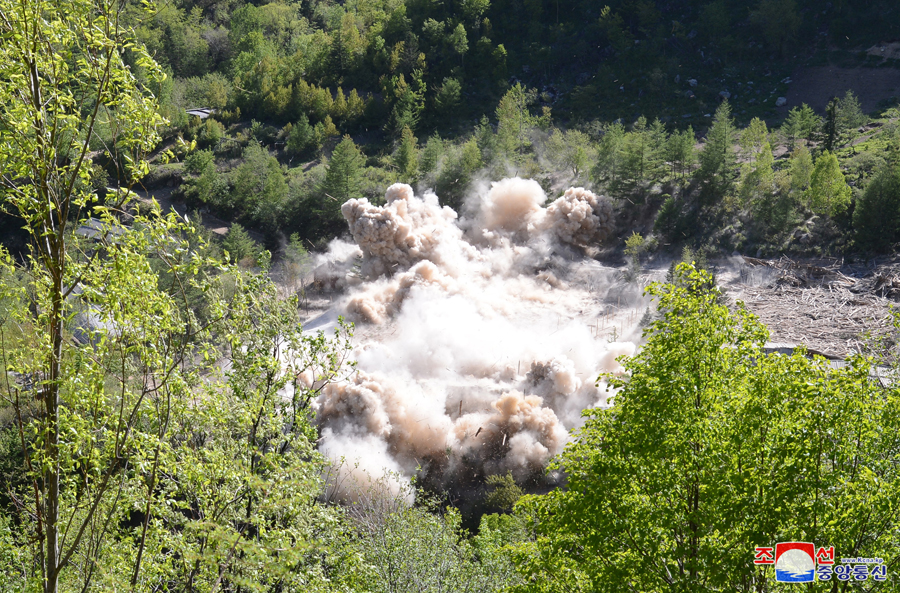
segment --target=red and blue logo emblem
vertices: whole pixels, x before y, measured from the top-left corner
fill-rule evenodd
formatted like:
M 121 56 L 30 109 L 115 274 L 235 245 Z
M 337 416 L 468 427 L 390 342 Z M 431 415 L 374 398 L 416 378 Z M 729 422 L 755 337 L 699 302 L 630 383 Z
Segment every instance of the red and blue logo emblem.
M 841 557 L 837 563 L 834 546 L 815 548 L 814 544 L 806 542 L 780 542 L 772 546 L 756 546 L 753 563 L 765 567 L 775 567 L 775 582 L 795 583 L 824 582 L 834 580 L 841 582 L 872 580 L 876 582 L 883 582 L 887 580 L 887 568 L 882 557 Z
M 795 583 L 814 582 L 816 565 L 814 544 L 806 542 L 781 542 L 775 544 L 775 561 L 776 581 Z

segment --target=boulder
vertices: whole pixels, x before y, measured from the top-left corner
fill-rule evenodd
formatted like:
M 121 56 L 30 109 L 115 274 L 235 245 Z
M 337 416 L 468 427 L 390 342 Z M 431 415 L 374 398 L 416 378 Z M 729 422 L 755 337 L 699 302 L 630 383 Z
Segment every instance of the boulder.
M 784 97 L 778 97 L 775 103 L 776 107 L 779 107 L 783 106 L 787 103 L 787 99 Z

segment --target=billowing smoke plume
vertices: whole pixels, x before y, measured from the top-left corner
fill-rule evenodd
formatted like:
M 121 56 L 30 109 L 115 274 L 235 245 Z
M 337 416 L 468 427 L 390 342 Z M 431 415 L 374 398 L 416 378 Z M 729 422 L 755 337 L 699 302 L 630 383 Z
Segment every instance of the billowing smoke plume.
M 613 271 L 587 258 L 571 263 L 572 246 L 585 249 L 607 238 L 613 230 L 609 201 L 581 188 L 573 188 L 544 208 L 547 196 L 534 180 L 508 179 L 495 183 L 463 221 L 432 194 L 417 198 L 409 186 L 396 183 L 387 190 L 385 206 L 374 206 L 364 199 L 347 201 L 341 209 L 362 255 L 362 281 L 342 301 L 341 312 L 357 322 L 356 374 L 349 380 L 327 386 L 314 403 L 322 432 L 321 451 L 333 458 L 346 457 L 351 473 L 392 471 L 407 476 L 418 474 L 435 483 L 460 482 L 509 471 L 522 480 L 538 475 L 551 457 L 559 453 L 571 437 L 570 430 L 581 425 L 583 409 L 607 404 L 611 394 L 595 383 L 601 372 L 622 373 L 617 356 L 634 354 L 634 343 L 616 340 L 629 337 L 637 318 L 625 319 L 625 302 L 611 293 Z M 564 244 L 569 260 L 554 255 Z

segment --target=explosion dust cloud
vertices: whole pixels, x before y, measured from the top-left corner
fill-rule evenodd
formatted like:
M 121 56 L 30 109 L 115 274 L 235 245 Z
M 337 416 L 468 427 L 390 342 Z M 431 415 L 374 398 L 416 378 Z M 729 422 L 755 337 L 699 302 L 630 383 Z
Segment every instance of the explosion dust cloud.
M 331 459 L 345 458 L 340 483 L 345 484 L 390 472 L 403 480 L 415 475 L 436 484 L 482 479 L 486 475 L 509 472 L 522 481 L 538 475 L 571 438 L 570 431 L 584 423 L 580 412 L 587 408 L 606 405 L 611 394 L 596 380 L 602 372 L 622 373 L 617 356 L 634 354 L 638 315 L 617 314 L 627 307 L 642 308 L 640 290 L 616 280 L 617 271 L 584 256 L 584 249 L 605 239 L 614 231 L 610 202 L 582 188 L 572 188 L 545 207 L 548 198 L 537 182 L 515 178 L 494 183 L 486 194 L 471 200 L 462 219 L 431 192 L 417 198 L 409 185 L 396 184 L 387 189 L 385 206 L 375 206 L 364 199 L 348 201 L 341 207 L 359 251 L 347 246 L 332 249 L 350 256 L 361 252 L 360 281 L 353 283 L 335 311 L 356 322 L 356 373 L 348 380 L 326 386 L 313 404 L 321 430 L 320 450 Z

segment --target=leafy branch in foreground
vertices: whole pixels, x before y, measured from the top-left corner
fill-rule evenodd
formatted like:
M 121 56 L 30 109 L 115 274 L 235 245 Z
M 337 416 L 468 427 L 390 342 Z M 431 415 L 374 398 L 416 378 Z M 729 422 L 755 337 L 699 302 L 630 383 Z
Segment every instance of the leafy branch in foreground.
M 535 529 L 536 541 L 519 545 L 516 559 L 524 580 L 516 591 L 725 591 L 763 592 L 780 590 L 771 570 L 753 566 L 753 547 L 779 541 L 809 541 L 835 548 L 841 556 L 882 556 L 891 564 L 900 558 L 896 511 L 900 502 L 900 401 L 895 390 L 886 390 L 870 378 L 868 362 L 856 357 L 846 369 L 834 370 L 822 358 L 811 360 L 800 352 L 790 357 L 762 351 L 768 333 L 742 306 L 732 312 L 718 302 L 709 275 L 682 263 L 676 271 L 681 281 L 673 285 L 651 285 L 647 292 L 657 298 L 661 317 L 644 332 L 647 342 L 640 354 L 623 362 L 629 373 L 611 382 L 618 391 L 613 407 L 588 411 L 589 420 L 551 469 L 564 470 L 568 475 L 567 489 L 523 498 L 515 507 Z M 831 590 L 831 584 L 820 583 L 811 590 Z

